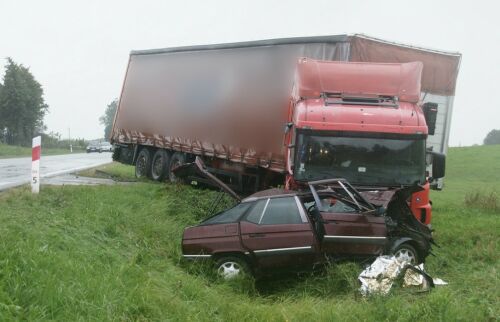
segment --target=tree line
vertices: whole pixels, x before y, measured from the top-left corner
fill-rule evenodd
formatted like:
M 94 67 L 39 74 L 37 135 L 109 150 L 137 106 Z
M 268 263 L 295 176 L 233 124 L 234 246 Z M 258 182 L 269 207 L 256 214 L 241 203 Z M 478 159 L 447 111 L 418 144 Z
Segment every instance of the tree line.
M 19 145 L 30 146 L 32 137 L 43 132 L 45 128 L 43 121 L 44 117 L 48 111 L 48 106 L 45 102 L 43 96 L 43 89 L 39 82 L 34 78 L 29 69 L 21 64 L 15 63 L 11 58 L 7 58 L 7 63 L 3 80 L 0 84 L 0 142 L 15 145 Z

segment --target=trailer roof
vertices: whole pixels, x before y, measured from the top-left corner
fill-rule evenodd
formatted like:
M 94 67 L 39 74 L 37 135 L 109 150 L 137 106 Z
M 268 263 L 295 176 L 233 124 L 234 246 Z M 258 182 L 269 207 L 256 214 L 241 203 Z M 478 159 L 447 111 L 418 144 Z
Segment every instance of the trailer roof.
M 203 45 L 185 46 L 156 49 L 144 50 L 135 50 L 131 51 L 130 55 L 141 55 L 156 54 L 182 52 L 210 50 L 229 49 L 255 47 L 270 46 L 281 45 L 296 44 L 319 43 L 328 43 L 349 42 L 349 35 L 331 35 L 329 36 L 296 37 L 287 38 L 271 39 L 252 41 Z
M 323 43 L 328 43 L 349 42 L 351 37 L 356 37 L 391 45 L 417 50 L 439 54 L 459 57 L 462 55 L 458 52 L 447 51 L 416 46 L 377 38 L 363 34 L 341 34 L 339 35 L 309 36 L 310 37 L 295 37 L 268 39 L 262 40 L 238 42 L 201 45 L 185 46 L 171 47 L 155 49 L 141 50 L 133 50 L 129 53 L 132 55 L 142 55 L 180 52 L 210 50 L 242 48 L 268 46 L 292 44 Z

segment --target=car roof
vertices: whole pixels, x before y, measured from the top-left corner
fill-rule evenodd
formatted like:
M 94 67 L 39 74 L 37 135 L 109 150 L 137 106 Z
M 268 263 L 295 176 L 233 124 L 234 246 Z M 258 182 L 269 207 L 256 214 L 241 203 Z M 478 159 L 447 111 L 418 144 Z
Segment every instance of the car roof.
M 260 191 L 259 191 L 243 199 L 242 202 L 250 202 L 258 199 L 273 198 L 288 196 L 294 196 L 299 194 L 300 192 L 296 191 L 283 189 L 279 188 L 270 188 L 272 189 L 268 189 Z

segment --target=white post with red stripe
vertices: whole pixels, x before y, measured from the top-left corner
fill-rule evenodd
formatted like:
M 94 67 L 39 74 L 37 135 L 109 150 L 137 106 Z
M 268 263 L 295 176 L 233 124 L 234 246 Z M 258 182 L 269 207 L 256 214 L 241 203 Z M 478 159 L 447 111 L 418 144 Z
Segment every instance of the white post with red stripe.
M 40 167 L 41 145 L 41 136 L 38 136 L 32 139 L 32 162 L 31 179 L 31 183 L 32 193 L 38 194 L 39 193 L 40 181 Z

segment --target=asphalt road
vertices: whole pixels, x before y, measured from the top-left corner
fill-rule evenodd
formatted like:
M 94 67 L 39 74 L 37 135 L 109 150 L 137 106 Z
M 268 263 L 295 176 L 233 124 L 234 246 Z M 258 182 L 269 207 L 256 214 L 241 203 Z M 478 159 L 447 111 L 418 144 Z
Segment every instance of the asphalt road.
M 50 156 L 43 156 L 43 149 L 40 164 L 40 170 L 41 182 L 43 185 L 43 178 L 81 170 L 112 162 L 111 153 L 83 153 L 62 155 Z M 29 183 L 31 179 L 31 157 L 25 157 L 23 158 L 18 158 L 0 159 L 0 191 L 6 189 L 24 184 Z

